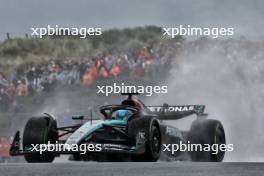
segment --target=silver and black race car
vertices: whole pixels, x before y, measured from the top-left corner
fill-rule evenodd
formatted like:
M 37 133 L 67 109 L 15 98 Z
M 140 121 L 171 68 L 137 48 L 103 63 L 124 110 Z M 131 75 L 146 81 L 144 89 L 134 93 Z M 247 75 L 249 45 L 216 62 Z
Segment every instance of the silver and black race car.
M 100 111 L 103 115 L 103 118 L 97 120 L 80 116 L 73 116 L 72 120 L 81 120 L 81 123 L 71 126 L 57 127 L 57 123 L 54 117 L 47 113 L 40 117 L 33 117 L 28 120 L 23 132 L 22 143 L 20 140 L 20 132 L 16 132 L 10 151 L 10 155 L 14 156 L 19 155 L 24 155 L 26 162 L 52 162 L 56 156 L 64 154 L 71 154 L 73 160 L 82 160 L 86 161 L 90 160 L 103 161 L 147 161 L 152 162 L 166 158 L 187 158 L 182 156 L 188 156 L 189 160 L 196 161 L 208 161 L 219 162 L 223 160 L 225 151 L 219 151 L 216 153 L 210 150 L 206 151 L 175 151 L 173 147 L 177 144 L 193 144 L 203 146 L 204 144 L 215 145 L 221 145 L 226 143 L 224 129 L 220 121 L 205 118 L 208 116 L 204 113 L 205 105 L 184 105 L 170 106 L 166 104 L 159 106 L 147 106 L 139 100 L 131 96 L 135 93 L 124 93 L 129 96 L 119 105 L 108 105 L 100 107 Z M 192 123 L 189 131 L 183 131 L 171 125 L 167 125 L 164 121 L 171 120 L 177 120 L 188 116 L 196 113 L 197 118 Z M 40 152 L 41 144 L 53 145 L 53 151 L 47 150 Z M 88 146 L 89 150 L 85 153 L 79 148 L 70 148 L 74 145 L 80 146 L 83 145 Z M 61 143 L 64 146 L 71 146 L 64 150 L 58 150 L 55 146 L 60 146 Z

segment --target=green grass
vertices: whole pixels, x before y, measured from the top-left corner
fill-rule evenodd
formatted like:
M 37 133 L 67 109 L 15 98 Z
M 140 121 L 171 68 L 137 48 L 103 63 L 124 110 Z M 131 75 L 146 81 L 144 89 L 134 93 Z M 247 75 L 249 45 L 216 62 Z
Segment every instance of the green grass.
M 52 59 L 55 60 L 59 60 L 64 59 L 68 57 L 75 58 L 80 58 L 85 57 L 94 56 L 100 53 L 111 51 L 124 51 L 130 49 L 134 49 L 155 44 L 167 42 L 171 42 L 171 39 L 166 38 L 162 36 L 162 32 L 160 27 L 150 26 L 144 27 L 137 27 L 132 29 L 128 28 L 124 29 L 113 29 L 102 32 L 104 33 L 100 36 L 89 36 L 85 39 L 81 39 L 77 37 L 46 37 L 41 39 L 39 38 L 16 38 L 4 41 L 5 42 L 0 43 L 0 70 L 5 73 L 8 73 L 18 67 L 23 67 L 32 64 L 37 64 L 41 63 L 46 62 Z M 180 41 L 183 39 L 179 37 L 175 40 Z

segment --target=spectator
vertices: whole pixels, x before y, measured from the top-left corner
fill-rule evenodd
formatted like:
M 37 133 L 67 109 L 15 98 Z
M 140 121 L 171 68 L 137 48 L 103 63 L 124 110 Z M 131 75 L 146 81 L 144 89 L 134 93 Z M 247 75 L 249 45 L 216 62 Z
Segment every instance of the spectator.
M 118 64 L 114 64 L 114 65 L 111 70 L 111 75 L 116 78 L 117 77 L 120 75 L 121 71 L 121 69 L 119 65 Z
M 104 78 L 108 78 L 109 77 L 109 73 L 105 67 L 104 66 L 102 67 L 101 68 L 98 74 L 100 76 L 98 77 Z
M 8 87 L 9 82 L 8 84 L 8 82 L 3 74 L 4 73 L 0 73 L 0 87 Z
M 34 83 L 35 77 L 36 79 L 35 67 L 33 67 L 27 72 L 26 76 L 28 83 L 28 88 L 29 90 L 33 90 L 35 88 Z
M 83 84 L 88 86 L 92 84 L 95 80 L 97 76 L 97 70 L 95 66 L 94 67 L 87 69 L 87 70 L 83 77 Z
M 4 88 L 1 95 L 3 99 L 9 98 L 9 102 L 19 102 L 15 99 L 22 97 L 22 100 L 25 96 L 41 92 L 49 92 L 53 90 L 56 85 L 69 85 L 81 83 L 84 85 L 91 85 L 99 78 L 107 78 L 112 77 L 116 78 L 121 76 L 126 77 L 132 76 L 139 77 L 148 76 L 148 77 L 162 74 L 164 70 L 168 71 L 171 66 L 171 56 L 166 55 L 169 49 L 174 51 L 171 47 L 160 44 L 158 44 L 158 49 L 154 50 L 154 46 L 148 47 L 144 47 L 137 49 L 130 49 L 125 52 L 120 51 L 116 52 L 111 51 L 104 54 L 100 53 L 94 57 L 90 58 L 82 58 L 81 61 L 75 62 L 76 59 L 68 58 L 64 59 L 64 61 L 56 61 L 52 60 L 46 63 L 36 65 L 32 64 L 26 72 L 26 68 L 29 66 L 20 66 L 9 76 L 10 80 L 8 81 L 2 73 L 0 73 L 0 88 Z M 15 81 L 15 85 L 11 83 Z
M 3 89 L 2 87 L 0 90 L 0 112 L 7 112 L 9 108 L 9 106 L 11 102 L 9 97 L 5 91 L 4 87 Z
M 24 84 L 20 79 L 17 83 L 16 92 L 17 96 L 21 97 L 22 96 L 26 96 L 28 94 L 28 90 L 26 84 L 25 86 L 25 82 Z

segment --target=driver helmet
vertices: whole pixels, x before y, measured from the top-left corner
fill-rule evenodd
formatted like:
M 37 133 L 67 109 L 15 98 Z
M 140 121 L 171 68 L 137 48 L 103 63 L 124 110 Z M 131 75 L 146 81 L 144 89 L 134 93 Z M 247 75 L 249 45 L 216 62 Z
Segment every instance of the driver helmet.
M 127 120 L 128 118 L 131 114 L 128 110 L 117 110 L 116 115 L 117 119 L 123 120 Z

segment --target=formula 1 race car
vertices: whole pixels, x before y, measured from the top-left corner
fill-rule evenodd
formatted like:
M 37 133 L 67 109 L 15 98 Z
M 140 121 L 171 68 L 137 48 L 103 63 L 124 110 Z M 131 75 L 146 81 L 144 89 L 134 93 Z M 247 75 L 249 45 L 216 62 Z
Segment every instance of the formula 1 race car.
M 100 111 L 104 117 L 102 120 L 87 119 L 83 116 L 73 116 L 72 119 L 77 120 L 86 121 L 73 126 L 57 127 L 57 123 L 54 117 L 50 114 L 46 114 L 40 117 L 31 117 L 25 126 L 21 145 L 19 130 L 15 135 L 10 151 L 10 155 L 14 156 L 19 155 L 24 155 L 26 162 L 52 162 L 56 156 L 63 154 L 71 154 L 73 160 L 118 161 L 146 161 L 153 162 L 165 158 L 178 157 L 187 153 L 191 161 L 208 161 L 219 162 L 223 160 L 225 151 L 220 151 L 216 153 L 212 151 L 186 151 L 188 152 L 176 151 L 170 152 L 172 148 L 168 149 L 173 144 L 177 144 L 181 143 L 188 144 L 198 144 L 221 145 L 226 143 L 224 129 L 220 121 L 210 119 L 206 119 L 207 114 L 204 113 L 205 105 L 184 105 L 170 106 L 166 104 L 159 106 L 147 106 L 139 100 L 132 98 L 133 93 L 124 93 L 129 97 L 117 105 L 108 105 L 100 107 Z M 40 144 L 45 144 L 84 145 L 93 145 L 88 152 L 84 154 L 79 149 L 75 150 L 71 148 L 63 151 L 58 150 L 39 152 Z M 192 122 L 191 127 L 189 131 L 182 131 L 175 127 L 165 124 L 165 120 L 177 120 L 193 114 L 197 114 L 197 119 Z

